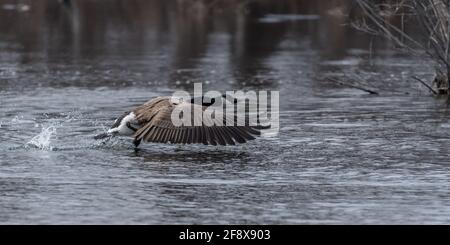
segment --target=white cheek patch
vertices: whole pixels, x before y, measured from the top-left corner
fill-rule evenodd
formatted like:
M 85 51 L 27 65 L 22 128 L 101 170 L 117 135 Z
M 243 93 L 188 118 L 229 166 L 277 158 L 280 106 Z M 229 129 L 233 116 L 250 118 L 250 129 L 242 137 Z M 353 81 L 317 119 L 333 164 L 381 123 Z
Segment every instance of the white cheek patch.
M 109 130 L 108 133 L 118 133 L 122 135 L 130 135 L 134 134 L 134 131 L 132 129 L 128 128 L 127 123 L 130 123 L 131 126 L 135 128 L 139 128 L 139 126 L 137 122 L 135 114 L 132 111 L 130 114 L 123 118 L 119 126 L 115 128 Z

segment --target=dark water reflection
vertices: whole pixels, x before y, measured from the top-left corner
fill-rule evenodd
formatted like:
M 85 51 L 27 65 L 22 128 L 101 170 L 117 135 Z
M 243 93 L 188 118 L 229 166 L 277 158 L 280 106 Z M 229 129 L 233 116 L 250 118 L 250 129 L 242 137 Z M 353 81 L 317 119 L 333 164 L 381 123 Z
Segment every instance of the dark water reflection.
M 449 199 L 450 114 L 445 102 L 428 96 L 426 89 L 409 79 L 413 75 L 428 77 L 431 73 L 425 61 L 403 56 L 388 50 L 388 44 L 360 34 L 344 25 L 348 18 L 340 14 L 352 10 L 351 1 L 225 1 L 118 1 L 45 1 L 0 1 L 0 223 L 151 223 L 240 224 L 279 223 L 448 223 L 450 219 Z M 205 90 L 256 89 L 281 91 L 281 129 L 279 135 L 263 137 L 253 144 L 230 147 L 170 146 L 149 144 L 136 153 L 128 139 L 118 139 L 104 144 L 91 140 L 93 135 L 105 129 L 117 114 L 154 96 L 167 95 L 178 89 L 192 90 L 192 82 L 202 82 Z M 326 76 L 337 76 L 344 73 L 359 75 L 361 83 L 381 94 L 375 96 L 322 79 Z
M 351 1 L 316 2 L 306 1 L 227 1 L 210 2 L 206 1 L 144 1 L 140 0 L 122 1 L 68 1 L 72 4 L 62 4 L 58 1 L 26 1 L 21 4 L 29 7 L 28 11 L 8 10 L 4 7 L 15 1 L 5 1 L 1 3 L 3 7 L 0 16 L 3 21 L 0 26 L 4 49 L 13 53 L 3 55 L 6 61 L 16 65 L 15 69 L 23 69 L 36 75 L 40 83 L 67 86 L 84 84 L 88 86 L 110 86 L 115 84 L 119 86 L 161 81 L 173 88 L 186 87 L 184 83 L 179 84 L 175 81 L 193 80 L 198 81 L 210 80 L 227 81 L 237 81 L 237 87 L 244 81 L 256 86 L 260 84 L 276 86 L 274 76 L 266 76 L 277 72 L 265 61 L 279 50 L 280 45 L 298 52 L 298 46 L 309 46 L 320 51 L 319 56 L 334 57 L 345 55 L 343 47 L 351 43 L 367 46 L 366 37 L 347 35 L 350 29 L 342 27 L 345 19 L 338 14 L 348 12 L 351 6 Z M 68 77 L 63 80 L 53 81 L 55 75 Z M 318 18 L 307 18 L 319 14 L 323 17 L 321 22 Z M 29 86 L 30 81 L 22 81 Z M 123 67 L 132 68 L 123 71 Z M 127 57 L 125 61 L 120 58 Z

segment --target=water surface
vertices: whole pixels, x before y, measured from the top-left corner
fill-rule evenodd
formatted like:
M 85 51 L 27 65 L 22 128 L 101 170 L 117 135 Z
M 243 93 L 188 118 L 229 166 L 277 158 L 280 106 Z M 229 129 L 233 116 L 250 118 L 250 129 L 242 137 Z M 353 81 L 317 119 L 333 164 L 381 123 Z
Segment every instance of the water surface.
M 424 61 L 403 56 L 388 49 L 383 42 L 375 41 L 370 53 L 370 38 L 341 25 L 344 20 L 331 14 L 337 6 L 301 1 L 287 1 L 279 6 L 250 6 L 247 14 L 240 15 L 226 9 L 207 16 L 199 4 L 192 15 L 171 1 L 133 1 L 136 5 L 76 3 L 69 7 L 50 0 L 51 4 L 30 4 L 28 8 L 0 8 L 0 19 L 10 23 L 0 25 L 0 223 L 8 224 L 320 224 L 441 224 L 450 222 L 450 164 L 450 114 L 445 101 L 430 97 L 425 89 L 411 79 L 412 74 L 428 78 L 431 73 Z M 155 96 L 168 95 L 179 89 L 191 90 L 194 82 L 202 82 L 205 90 L 259 89 L 280 91 L 280 131 L 278 135 L 263 137 L 249 144 L 225 147 L 181 146 L 145 144 L 136 153 L 130 139 L 125 138 L 104 142 L 94 141 L 92 136 L 103 131 L 123 112 Z M 359 82 L 381 94 L 377 96 L 326 80 L 326 76 L 341 76 L 354 73 L 361 77 Z M 105 7 L 112 15 L 103 14 Z

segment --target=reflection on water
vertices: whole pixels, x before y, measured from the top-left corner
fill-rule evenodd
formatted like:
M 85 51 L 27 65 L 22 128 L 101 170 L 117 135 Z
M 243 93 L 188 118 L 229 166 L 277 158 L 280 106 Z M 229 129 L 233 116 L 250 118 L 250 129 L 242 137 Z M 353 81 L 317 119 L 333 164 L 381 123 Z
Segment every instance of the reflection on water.
M 73 0 L 68 4 L 63 4 L 59 1 L 22 1 L 16 9 L 23 5 L 30 7 L 28 11 L 6 10 L 0 11 L 0 30 L 2 34 L 3 57 L 10 65 L 2 69 L 2 77 L 17 78 L 15 85 L 43 83 L 53 86 L 69 86 L 73 84 L 91 86 L 117 86 L 152 83 L 169 83 L 170 87 L 190 88 L 185 84 L 186 80 L 202 82 L 212 80 L 230 83 L 239 88 L 243 81 L 256 86 L 261 84 L 276 86 L 276 72 L 265 60 L 275 54 L 280 46 L 284 46 L 288 49 L 297 50 L 307 35 L 311 46 L 321 49 L 322 56 L 337 55 L 349 42 L 358 44 L 367 37 L 344 35 L 350 28 L 343 27 L 344 19 L 343 15 L 351 6 L 351 1 L 334 1 L 326 3 L 322 1 L 254 1 L 250 2 L 232 1 L 163 1 L 156 0 L 146 1 L 141 0 L 121 1 L 79 1 Z M 123 70 L 122 56 L 128 56 L 126 61 L 134 70 Z M 21 70 L 35 74 L 33 81 L 21 76 Z M 10 6 L 13 1 L 1 0 L 0 6 Z M 62 76 L 66 79 L 56 79 Z
M 334 223 L 448 223 L 450 219 L 448 204 L 450 199 L 448 158 L 450 154 L 449 112 L 445 102 L 426 96 L 427 90 L 409 79 L 412 75 L 427 76 L 431 73 L 422 61 L 402 56 L 387 49 L 387 44 L 358 33 L 346 26 L 347 12 L 353 12 L 351 1 L 340 0 L 330 1 L 285 0 L 281 1 L 146 1 L 142 0 L 116 1 L 30 1 L 0 0 L 0 223 L 26 224 L 31 223 L 88 224 L 109 223 L 177 224 Z M 260 138 L 252 144 L 224 147 L 145 145 L 136 152 L 130 140 L 125 138 L 103 142 L 93 141 L 92 136 L 105 130 L 118 114 L 155 96 L 169 95 L 176 89 L 193 89 L 192 82 L 202 82 L 205 90 L 258 89 L 280 91 L 280 135 Z M 355 73 L 362 84 L 380 93 L 376 96 L 326 80 L 325 76 L 339 76 L 343 73 Z

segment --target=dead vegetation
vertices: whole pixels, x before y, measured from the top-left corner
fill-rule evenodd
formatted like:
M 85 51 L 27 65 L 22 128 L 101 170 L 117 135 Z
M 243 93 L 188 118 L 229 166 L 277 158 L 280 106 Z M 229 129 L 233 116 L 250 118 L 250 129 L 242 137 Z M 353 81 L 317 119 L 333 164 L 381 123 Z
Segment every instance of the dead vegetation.
M 382 0 L 378 1 L 368 0 L 355 0 L 361 13 L 352 23 L 353 27 L 368 33 L 386 38 L 392 42 L 396 47 L 408 53 L 427 58 L 431 61 L 436 71 L 433 81 L 428 83 L 418 78 L 413 78 L 423 83 L 433 94 L 449 94 L 450 62 L 450 0 Z

